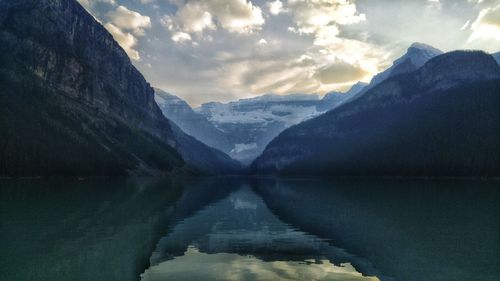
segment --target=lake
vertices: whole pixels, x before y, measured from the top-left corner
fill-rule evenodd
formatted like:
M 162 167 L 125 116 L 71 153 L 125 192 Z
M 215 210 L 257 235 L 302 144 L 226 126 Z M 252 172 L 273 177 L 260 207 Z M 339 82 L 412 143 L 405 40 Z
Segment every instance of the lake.
M 500 281 L 500 185 L 499 181 L 477 180 L 330 179 L 284 179 L 270 178 L 208 177 L 204 178 L 67 179 L 38 179 L 0 180 L 0 280 L 141 280 L 148 281 L 171 280 L 370 280 L 427 281 L 449 280 Z

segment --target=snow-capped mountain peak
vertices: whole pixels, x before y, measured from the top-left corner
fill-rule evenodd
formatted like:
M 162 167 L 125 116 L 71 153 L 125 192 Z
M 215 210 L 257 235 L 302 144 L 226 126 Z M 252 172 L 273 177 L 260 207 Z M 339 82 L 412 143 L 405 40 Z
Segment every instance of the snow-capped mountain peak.
M 416 68 L 423 66 L 428 60 L 438 55 L 443 54 L 442 51 L 431 46 L 421 43 L 413 43 L 407 50 L 406 54 L 401 57 L 394 62 L 393 68 L 404 62 L 409 59 Z
M 436 53 L 442 53 L 442 51 L 430 45 L 423 43 L 418 42 L 414 42 L 414 43 L 410 45 L 409 49 L 411 48 L 418 49 L 424 51 Z
M 202 115 L 214 125 L 218 129 L 224 132 L 229 138 L 234 147 L 228 153 L 234 158 L 246 163 L 250 163 L 253 159 L 259 155 L 268 143 L 282 131 L 286 128 L 317 116 L 329 110 L 347 95 L 339 93 L 335 100 L 321 99 L 315 94 L 291 94 L 287 95 L 267 94 L 251 98 L 242 99 L 227 103 L 214 102 L 206 103 L 195 109 L 195 111 Z

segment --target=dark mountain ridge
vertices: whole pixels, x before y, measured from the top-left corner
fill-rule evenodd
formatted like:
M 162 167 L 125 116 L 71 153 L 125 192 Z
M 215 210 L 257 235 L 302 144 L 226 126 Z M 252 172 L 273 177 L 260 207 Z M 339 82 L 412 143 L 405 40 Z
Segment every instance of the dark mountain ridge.
M 438 56 L 430 60 L 421 68 L 413 72 L 394 76 L 376 86 L 357 99 L 346 103 L 323 115 L 292 127 L 283 132 L 269 144 L 263 154 L 251 165 L 258 172 L 339 175 L 463 176 L 478 175 L 498 175 L 500 168 L 500 69 L 490 55 L 480 52 L 457 51 Z

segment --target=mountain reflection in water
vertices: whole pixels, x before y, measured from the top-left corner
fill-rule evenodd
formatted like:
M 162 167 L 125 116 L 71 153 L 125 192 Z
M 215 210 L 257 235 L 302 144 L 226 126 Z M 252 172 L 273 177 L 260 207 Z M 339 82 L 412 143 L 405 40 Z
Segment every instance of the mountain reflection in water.
M 280 221 L 266 206 L 260 197 L 247 185 L 243 185 L 223 200 L 208 206 L 193 216 L 178 223 L 159 243 L 151 258 L 152 266 L 142 276 L 143 281 L 164 280 L 379 280 L 374 277 L 364 277 L 349 264 L 334 265 L 329 261 L 351 256 L 343 250 L 332 246 L 326 241 L 315 236 L 298 230 Z
M 319 261 L 315 260 L 305 260 L 304 262 L 292 261 L 264 261 L 252 256 L 244 256 L 236 254 L 223 253 L 211 254 L 202 253 L 194 247 L 190 246 L 183 256 L 177 257 L 170 261 L 160 263 L 150 268 L 143 274 L 142 279 L 150 281 L 157 280 L 252 280 L 274 280 L 278 281 L 293 280 L 301 281 L 306 280 L 314 280 L 371 281 L 380 280 L 375 277 L 364 277 L 349 264 L 334 265 L 330 261 L 326 260 Z
M 237 178 L 201 178 L 131 179 L 89 179 L 81 181 L 65 179 L 0 180 L 0 280 L 18 281 L 101 280 L 106 281 L 195 280 L 370 280 L 393 281 L 500 281 L 500 187 L 498 181 L 466 180 L 392 180 Z

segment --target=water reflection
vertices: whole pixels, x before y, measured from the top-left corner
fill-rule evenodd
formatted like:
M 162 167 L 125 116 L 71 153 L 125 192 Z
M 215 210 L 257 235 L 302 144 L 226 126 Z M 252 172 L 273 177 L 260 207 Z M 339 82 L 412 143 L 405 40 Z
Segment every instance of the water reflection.
M 283 222 L 269 210 L 262 199 L 247 184 L 243 185 L 223 199 L 207 206 L 196 214 L 177 223 L 159 242 L 151 258 L 152 266 L 142 276 L 142 280 L 148 281 L 157 280 L 379 280 L 375 277 L 364 277 L 352 267 L 350 263 L 334 265 L 332 261 L 343 259 L 349 259 L 363 265 L 363 260 L 350 255 L 342 249 L 330 245 L 329 241 L 299 230 Z M 365 261 L 365 268 L 369 268 L 369 264 Z
M 498 181 L 453 180 L 263 180 L 254 186 L 268 206 L 281 220 L 317 236 L 331 239 L 334 244 L 357 256 L 363 257 L 370 261 L 378 272 L 377 276 L 383 280 L 428 281 L 471 280 L 491 281 L 500 280 L 500 186 Z M 362 265 L 359 270 L 366 272 Z
M 293 261 L 264 261 L 253 256 L 246 256 L 228 253 L 223 253 L 209 254 L 201 252 L 191 245 L 183 255 L 167 262 L 163 262 L 148 269 L 142 276 L 142 280 L 146 280 L 150 281 L 157 280 L 232 280 L 236 281 L 253 280 L 260 280 L 281 281 L 292 280 L 301 281 L 305 280 L 356 281 L 375 281 L 380 279 L 373 277 L 364 277 L 349 264 L 334 265 L 328 260 L 307 260 L 303 262 Z
M 25 280 L 126 280 L 137 280 L 139 275 L 147 265 L 149 256 L 160 236 L 164 232 L 175 202 L 182 194 L 181 184 L 172 180 L 139 180 L 105 179 L 80 181 L 67 179 L 47 180 L 34 180 L 0 180 L 0 280 L 18 281 Z
M 438 181 L 422 180 L 299 180 L 240 178 L 165 179 L 100 179 L 79 181 L 66 179 L 50 180 L 0 180 L 0 280 L 18 281 L 31 280 L 230 280 L 370 280 L 393 281 L 444 281 L 455 280 L 500 281 L 500 185 L 495 181 L 455 180 Z

